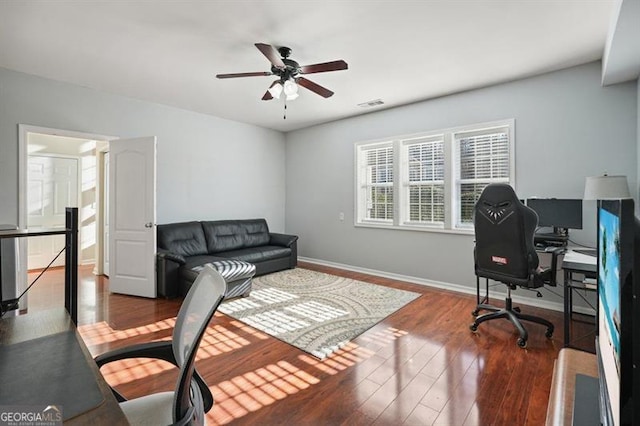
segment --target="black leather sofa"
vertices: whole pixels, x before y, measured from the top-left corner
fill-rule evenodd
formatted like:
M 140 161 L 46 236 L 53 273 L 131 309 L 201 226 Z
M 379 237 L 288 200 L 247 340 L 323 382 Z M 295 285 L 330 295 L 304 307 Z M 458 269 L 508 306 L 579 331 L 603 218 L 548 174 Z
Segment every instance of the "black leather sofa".
M 270 232 L 265 219 L 198 221 L 157 225 L 157 277 L 158 295 L 165 297 L 185 296 L 192 283 L 194 274 L 190 272 L 192 268 L 214 261 L 234 259 L 248 262 L 256 266 L 256 276 L 281 270 L 294 268 L 297 264 L 297 236 Z

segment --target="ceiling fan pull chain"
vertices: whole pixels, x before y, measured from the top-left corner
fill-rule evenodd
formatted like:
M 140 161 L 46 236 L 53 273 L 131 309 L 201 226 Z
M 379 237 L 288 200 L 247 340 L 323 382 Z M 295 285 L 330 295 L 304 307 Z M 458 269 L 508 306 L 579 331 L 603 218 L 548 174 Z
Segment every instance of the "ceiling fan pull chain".
M 284 100 L 284 112 L 283 119 L 286 120 L 286 114 L 287 110 L 286 97 Z

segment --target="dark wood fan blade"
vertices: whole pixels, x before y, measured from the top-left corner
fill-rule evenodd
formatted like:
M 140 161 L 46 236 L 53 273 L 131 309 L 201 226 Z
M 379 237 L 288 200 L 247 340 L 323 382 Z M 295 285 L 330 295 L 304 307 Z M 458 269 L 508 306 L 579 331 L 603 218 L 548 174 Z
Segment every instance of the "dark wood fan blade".
M 261 99 L 264 100 L 269 100 L 273 99 L 273 97 L 269 91 L 270 90 L 267 90 L 264 95 Z M 279 81 L 277 80 L 273 82 L 269 88 L 270 89 L 277 84 L 278 84 Z
M 284 63 L 280 57 L 278 51 L 272 46 L 267 44 L 259 43 L 255 43 L 255 45 L 267 58 L 276 68 L 283 69 L 286 67 Z
M 300 77 L 296 79 L 297 84 L 325 98 L 331 97 L 335 93 L 303 77 Z
M 325 72 L 341 70 L 345 70 L 348 69 L 348 65 L 345 61 L 341 60 L 337 60 L 337 61 L 308 65 L 301 67 L 301 74 L 307 74 Z
M 241 73 L 221 74 L 217 74 L 216 77 L 220 79 L 232 78 L 243 77 L 266 76 L 269 76 L 273 74 L 270 72 L 249 72 L 247 73 Z

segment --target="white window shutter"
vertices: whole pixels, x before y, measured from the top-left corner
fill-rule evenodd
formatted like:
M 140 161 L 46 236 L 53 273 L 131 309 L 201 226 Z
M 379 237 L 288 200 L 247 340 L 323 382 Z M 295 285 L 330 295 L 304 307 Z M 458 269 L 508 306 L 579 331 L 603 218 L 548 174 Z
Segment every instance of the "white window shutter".
M 458 164 L 459 174 L 456 187 L 458 208 L 457 225 L 462 226 L 468 226 L 472 224 L 474 207 L 482 191 L 488 184 L 498 182 L 509 182 L 511 174 L 510 165 L 510 144 L 508 127 L 490 129 L 472 134 L 460 133 L 455 136 L 458 152 Z

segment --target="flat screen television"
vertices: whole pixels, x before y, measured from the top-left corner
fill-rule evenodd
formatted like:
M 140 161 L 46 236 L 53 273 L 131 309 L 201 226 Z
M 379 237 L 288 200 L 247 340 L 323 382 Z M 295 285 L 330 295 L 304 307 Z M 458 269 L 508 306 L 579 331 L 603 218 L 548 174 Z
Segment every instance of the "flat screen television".
M 601 423 L 605 425 L 640 425 L 640 407 L 634 409 L 634 400 L 640 405 L 640 389 L 638 377 L 640 336 L 638 302 L 639 293 L 637 280 L 638 272 L 637 265 L 640 252 L 637 248 L 637 239 L 638 227 L 634 212 L 633 200 L 600 200 L 598 204 L 598 335 L 596 339 L 600 389 L 600 403 Z

